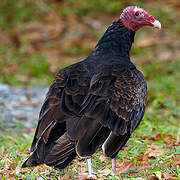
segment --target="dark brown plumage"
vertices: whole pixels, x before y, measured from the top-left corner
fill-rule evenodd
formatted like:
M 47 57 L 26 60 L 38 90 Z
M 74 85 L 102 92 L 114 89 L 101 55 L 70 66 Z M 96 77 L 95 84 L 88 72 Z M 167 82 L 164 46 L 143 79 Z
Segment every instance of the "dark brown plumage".
M 115 158 L 118 153 L 128 140 L 133 131 L 137 128 L 143 117 L 145 109 L 147 92 L 146 82 L 141 72 L 136 69 L 129 57 L 129 52 L 134 39 L 135 32 L 124 26 L 122 20 L 118 20 L 109 27 L 90 55 L 85 60 L 70 66 L 59 71 L 50 87 L 39 115 L 39 121 L 31 148 L 32 155 L 24 162 L 23 167 L 35 166 L 44 163 L 59 169 L 63 169 L 77 156 L 85 158 L 92 156 L 97 151 L 102 149 L 107 157 Z

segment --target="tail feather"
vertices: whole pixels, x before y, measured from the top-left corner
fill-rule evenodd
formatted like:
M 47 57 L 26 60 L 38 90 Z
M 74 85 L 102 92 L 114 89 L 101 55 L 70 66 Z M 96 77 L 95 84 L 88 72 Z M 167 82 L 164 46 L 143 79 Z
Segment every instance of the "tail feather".
M 76 156 L 77 155 L 75 151 L 73 152 L 72 152 L 71 156 L 70 156 L 66 159 L 67 160 L 62 163 L 61 161 L 61 163 L 57 163 L 54 167 L 54 168 L 59 169 L 65 169 L 63 168 L 67 167 L 68 164 L 71 163 L 71 162 Z
M 75 147 L 72 143 L 72 146 L 68 146 L 70 147 L 63 149 L 59 149 L 63 147 L 55 146 L 54 145 L 53 151 L 56 151 L 56 153 L 54 153 L 50 152 L 45 158 L 45 159 L 44 163 L 48 165 L 53 165 L 53 166 L 58 163 L 58 164 L 61 163 L 62 163 L 67 160 L 72 153 L 75 152 Z
M 36 165 L 42 164 L 42 163 L 38 161 L 37 153 L 33 152 L 29 158 L 23 163 L 22 168 L 29 167 L 38 166 Z
M 77 143 L 76 149 L 77 155 L 84 158 L 87 157 L 92 156 L 95 152 L 99 150 L 104 142 L 107 138 L 109 136 L 110 132 L 109 128 L 107 127 L 102 126 L 102 124 L 97 121 L 94 120 L 89 118 L 85 118 L 84 120 L 83 118 L 83 122 L 81 125 L 81 129 L 83 129 L 84 133 L 83 135 L 79 135 L 79 139 Z M 86 126 L 89 124 L 91 124 L 90 126 Z
M 26 160 L 22 166 L 24 169 L 24 167 L 28 167 L 35 166 L 41 164 L 46 164 L 50 166 L 52 166 L 58 169 L 63 169 L 76 157 L 75 144 L 71 143 L 66 132 L 62 136 L 50 145 L 46 146 L 43 143 L 41 146 L 46 149 L 42 152 L 40 153 L 40 152 L 42 148 L 40 147 L 35 150 L 30 157 Z M 42 157 L 41 154 L 42 153 Z
M 118 136 L 112 133 L 110 135 L 103 145 L 103 150 L 106 156 L 112 158 L 116 157 L 116 156 L 118 153 L 126 143 L 130 137 L 131 134 L 129 133 L 123 134 L 125 135 L 120 135 Z

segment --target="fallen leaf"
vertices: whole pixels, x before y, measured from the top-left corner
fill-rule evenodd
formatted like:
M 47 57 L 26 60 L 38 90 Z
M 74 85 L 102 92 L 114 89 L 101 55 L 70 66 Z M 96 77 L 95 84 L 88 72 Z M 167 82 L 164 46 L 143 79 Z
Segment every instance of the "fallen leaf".
M 152 175 L 148 177 L 148 180 L 159 180 L 159 178 L 155 176 Z
M 157 175 L 155 176 L 158 177 L 159 180 L 161 180 L 162 173 L 160 172 L 162 171 L 157 171 L 153 174 Z

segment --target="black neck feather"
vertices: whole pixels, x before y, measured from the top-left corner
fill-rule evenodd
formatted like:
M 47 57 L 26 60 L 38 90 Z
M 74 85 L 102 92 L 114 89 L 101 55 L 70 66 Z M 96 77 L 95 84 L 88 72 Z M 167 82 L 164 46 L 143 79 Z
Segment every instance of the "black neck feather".
M 99 41 L 96 46 L 91 55 L 93 55 L 94 56 L 103 54 L 103 56 L 109 55 L 113 56 L 128 57 L 129 59 L 129 55 L 132 44 L 134 42 L 134 38 L 135 32 L 128 29 L 124 26 L 120 20 L 115 22 L 110 26 L 108 28 L 101 39 Z

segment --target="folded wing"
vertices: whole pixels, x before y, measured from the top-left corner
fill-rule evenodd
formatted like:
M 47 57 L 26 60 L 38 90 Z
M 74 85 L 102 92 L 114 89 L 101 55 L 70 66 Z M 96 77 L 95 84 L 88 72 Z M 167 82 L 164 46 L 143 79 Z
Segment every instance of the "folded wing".
M 110 129 L 111 133 L 106 134 L 106 138 L 103 144 L 104 151 L 106 155 L 111 157 L 115 157 L 121 148 L 122 148 L 129 138 L 131 134 L 137 127 L 142 119 L 145 110 L 147 91 L 146 82 L 141 72 L 136 69 L 122 68 L 118 69 L 118 66 L 109 69 L 94 76 L 91 80 L 89 92 L 81 106 L 82 107 L 81 111 L 87 119 L 94 123 L 94 120 L 98 125 L 96 131 L 97 133 L 101 127 Z M 86 130 L 86 137 L 90 137 L 91 141 L 85 143 L 89 145 L 89 149 L 93 138 L 94 140 L 96 133 L 91 134 L 91 131 Z M 80 147 L 84 145 L 83 143 L 78 145 L 81 152 L 84 147 Z M 99 149 L 95 145 L 93 146 L 97 148 L 93 150 Z M 102 145 L 102 143 L 98 145 Z

